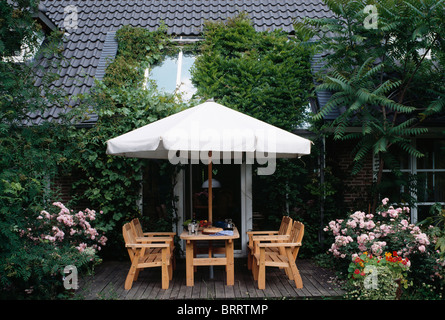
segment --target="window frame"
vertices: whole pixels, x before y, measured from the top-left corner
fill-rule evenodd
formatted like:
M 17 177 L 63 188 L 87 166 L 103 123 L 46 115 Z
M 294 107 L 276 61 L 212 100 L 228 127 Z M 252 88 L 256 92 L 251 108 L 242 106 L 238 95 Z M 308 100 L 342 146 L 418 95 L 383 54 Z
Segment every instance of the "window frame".
M 178 49 L 177 57 L 176 76 L 175 88 L 174 93 L 180 92 L 180 88 L 182 84 L 181 80 L 183 69 L 182 70 L 184 54 L 184 49 L 187 44 L 192 44 L 203 40 L 202 38 L 196 37 L 189 37 L 181 36 L 170 41 L 174 42 Z M 149 75 L 151 70 L 151 66 L 150 66 L 144 70 L 144 81 L 143 85 L 146 89 L 149 79 Z
M 400 169 L 400 172 L 415 175 L 417 176 L 418 173 L 433 173 L 433 186 L 435 185 L 435 181 L 434 181 L 436 173 L 445 173 L 445 169 L 439 169 L 435 168 L 435 155 L 434 157 L 435 150 L 432 150 L 432 168 L 424 169 L 417 169 L 417 157 L 413 156 L 409 156 L 408 167 L 404 169 Z M 411 195 L 414 200 L 415 198 L 415 205 L 410 208 L 411 218 L 412 223 L 418 223 L 418 206 L 431 206 L 438 203 L 444 205 L 445 205 L 445 199 L 442 201 L 433 201 L 435 202 L 427 201 L 417 201 L 418 196 L 416 192 L 412 192 Z M 374 180 L 376 180 L 377 172 L 378 171 L 379 161 L 377 157 L 373 157 L 373 171 Z M 412 142 L 415 148 L 417 146 L 417 139 L 436 139 L 439 137 L 420 137 L 422 138 L 413 139 Z M 390 169 L 383 169 L 383 173 L 389 173 L 393 171 Z

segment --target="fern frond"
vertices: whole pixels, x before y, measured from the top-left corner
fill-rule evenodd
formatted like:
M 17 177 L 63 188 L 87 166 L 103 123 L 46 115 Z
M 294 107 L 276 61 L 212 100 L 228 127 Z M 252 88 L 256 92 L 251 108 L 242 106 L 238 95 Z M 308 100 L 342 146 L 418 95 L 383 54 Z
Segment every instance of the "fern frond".
M 441 97 L 434 101 L 429 104 L 424 113 L 426 115 L 430 115 L 436 113 L 442 112 L 445 108 L 445 95 Z
M 399 144 L 402 149 L 410 155 L 415 157 L 418 158 L 419 158 L 424 156 L 425 155 L 415 148 L 414 147 L 411 143 L 407 142 L 400 142 Z
M 375 155 L 381 152 L 386 152 L 387 150 L 388 141 L 386 137 L 381 137 L 381 138 L 377 140 L 377 141 L 373 146 L 373 152 Z
M 388 80 L 381 84 L 375 91 L 374 89 L 373 94 L 378 95 L 382 95 L 389 92 L 394 90 L 401 85 L 402 81 L 400 80 L 394 81 Z
M 315 116 L 314 115 L 314 120 L 317 120 L 316 121 L 320 120 L 332 111 L 337 107 L 346 105 L 348 102 L 348 97 L 346 97 L 341 93 L 337 93 L 332 96 L 329 100 Z

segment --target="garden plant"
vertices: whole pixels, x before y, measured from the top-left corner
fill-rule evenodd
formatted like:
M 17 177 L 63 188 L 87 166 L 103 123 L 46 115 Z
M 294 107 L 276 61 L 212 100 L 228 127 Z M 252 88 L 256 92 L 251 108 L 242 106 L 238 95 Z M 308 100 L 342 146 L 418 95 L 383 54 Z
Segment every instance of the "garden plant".
M 348 297 L 368 299 L 420 298 L 427 292 L 415 291 L 426 286 L 434 287 L 433 298 L 440 298 L 443 294 L 443 283 L 445 272 L 444 266 L 445 262 L 441 253 L 436 247 L 438 227 L 417 225 L 410 223 L 409 214 L 409 208 L 401 206 L 396 207 L 389 204 L 389 199 L 385 197 L 375 214 L 356 211 L 344 219 L 337 219 L 330 222 L 324 230 L 333 236 L 333 241 L 328 251 L 335 259 L 338 269 L 347 279 Z M 371 280 L 378 284 L 374 287 L 369 284 Z

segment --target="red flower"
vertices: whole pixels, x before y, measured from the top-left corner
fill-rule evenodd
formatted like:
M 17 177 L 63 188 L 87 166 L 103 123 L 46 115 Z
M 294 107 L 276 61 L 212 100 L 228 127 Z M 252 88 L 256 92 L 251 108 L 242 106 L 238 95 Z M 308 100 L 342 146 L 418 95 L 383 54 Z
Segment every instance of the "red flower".
M 397 251 L 393 251 L 393 256 L 396 257 L 397 257 Z
M 359 273 L 360 275 L 360 270 L 359 269 L 355 269 L 354 273 L 358 275 Z

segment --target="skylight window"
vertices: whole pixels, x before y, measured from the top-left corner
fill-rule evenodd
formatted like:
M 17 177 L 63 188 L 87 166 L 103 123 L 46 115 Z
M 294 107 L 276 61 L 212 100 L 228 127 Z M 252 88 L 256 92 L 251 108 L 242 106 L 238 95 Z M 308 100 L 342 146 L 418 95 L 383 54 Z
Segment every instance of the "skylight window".
M 185 101 L 190 101 L 196 92 L 196 90 L 191 81 L 191 73 L 190 71 L 195 61 L 196 57 L 193 53 L 185 52 L 181 49 L 178 53 L 167 57 L 160 63 L 151 67 L 152 68 L 146 70 L 145 75 L 147 80 L 149 79 L 155 81 L 159 90 L 166 93 L 179 93 Z

